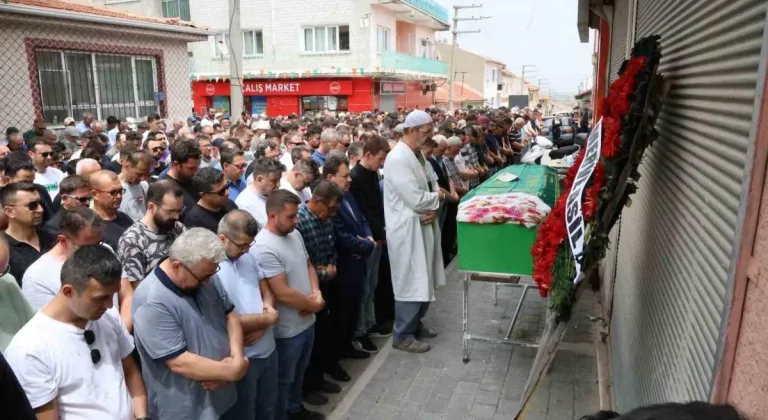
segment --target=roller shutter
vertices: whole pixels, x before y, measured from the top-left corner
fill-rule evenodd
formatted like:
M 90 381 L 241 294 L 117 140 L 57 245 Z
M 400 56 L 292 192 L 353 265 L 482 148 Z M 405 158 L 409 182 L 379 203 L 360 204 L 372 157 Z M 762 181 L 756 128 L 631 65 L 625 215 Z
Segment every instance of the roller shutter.
M 618 76 L 619 69 L 625 59 L 627 40 L 628 14 L 630 0 L 617 0 L 614 2 L 613 11 L 610 44 L 610 61 L 609 78 L 610 82 L 614 81 Z
M 768 1 L 638 0 L 635 40 L 655 33 L 661 36 L 663 57 L 660 70 L 672 84 L 657 126 L 661 138 L 645 154 L 637 193 L 622 216 L 611 333 L 612 365 L 616 402 L 620 412 L 647 404 L 671 401 L 708 400 L 711 391 L 723 321 L 727 316 L 730 268 L 735 258 L 735 243 L 745 172 L 761 56 L 761 48 Z M 611 57 L 611 63 L 619 62 L 619 57 Z

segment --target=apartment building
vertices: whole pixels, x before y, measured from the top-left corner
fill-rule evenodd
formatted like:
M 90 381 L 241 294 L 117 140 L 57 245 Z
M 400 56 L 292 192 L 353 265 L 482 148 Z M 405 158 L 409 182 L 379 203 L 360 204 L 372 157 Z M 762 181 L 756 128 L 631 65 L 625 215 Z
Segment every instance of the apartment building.
M 243 41 L 243 87 L 245 99 L 244 109 L 273 116 L 329 110 L 358 112 L 376 109 L 424 108 L 433 104 L 433 85 L 447 78 L 448 63 L 438 60 L 434 41 L 436 32 L 448 29 L 449 11 L 432 0 L 400 0 L 384 2 L 373 0 L 336 0 L 329 2 L 318 0 L 241 0 L 241 34 L 231 34 L 227 0 L 94 0 L 104 2 L 105 6 L 141 13 L 158 13 L 165 17 L 178 17 L 207 27 L 212 34 L 207 41 L 191 44 L 189 50 L 190 70 L 194 107 L 199 112 L 206 108 L 229 109 L 229 79 L 230 70 L 228 43 L 232 36 L 241 36 Z

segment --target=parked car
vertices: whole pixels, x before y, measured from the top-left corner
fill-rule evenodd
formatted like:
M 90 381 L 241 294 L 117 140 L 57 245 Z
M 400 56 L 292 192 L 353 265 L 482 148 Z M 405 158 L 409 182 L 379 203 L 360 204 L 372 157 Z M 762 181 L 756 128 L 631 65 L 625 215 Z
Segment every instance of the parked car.
M 569 142 L 573 140 L 574 133 L 574 129 L 571 125 L 570 119 L 567 117 L 545 117 L 542 121 L 542 135 L 555 142 L 560 141 L 565 142 Z

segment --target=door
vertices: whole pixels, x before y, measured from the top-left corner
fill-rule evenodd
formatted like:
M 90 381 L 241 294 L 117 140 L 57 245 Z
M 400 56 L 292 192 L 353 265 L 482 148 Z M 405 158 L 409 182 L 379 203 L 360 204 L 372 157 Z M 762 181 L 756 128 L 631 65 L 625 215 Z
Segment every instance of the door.
M 392 95 L 380 95 L 380 110 L 386 112 L 392 112 L 396 111 L 396 96 Z

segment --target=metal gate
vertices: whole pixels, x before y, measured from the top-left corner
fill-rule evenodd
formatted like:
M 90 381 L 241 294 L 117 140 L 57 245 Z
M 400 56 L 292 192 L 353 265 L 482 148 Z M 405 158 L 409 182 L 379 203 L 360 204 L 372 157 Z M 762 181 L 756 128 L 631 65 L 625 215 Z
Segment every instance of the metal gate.
M 615 0 L 613 8 L 613 12 L 610 43 L 610 58 L 609 81 L 612 82 L 618 78 L 618 72 L 622 64 L 625 59 L 627 46 L 627 30 L 629 26 L 628 22 L 629 0 Z
M 768 3 L 763 0 L 719 1 L 681 0 L 638 0 L 635 39 L 656 34 L 661 36 L 663 57 L 660 70 L 672 84 L 657 125 L 661 138 L 646 152 L 640 171 L 639 190 L 622 217 L 611 332 L 612 370 L 617 408 L 622 411 L 647 404 L 672 401 L 707 400 L 710 395 L 728 303 L 742 195 L 747 174 L 748 149 L 753 140 L 757 80 L 762 77 L 761 51 Z M 619 57 L 611 57 L 611 63 L 617 62 Z

